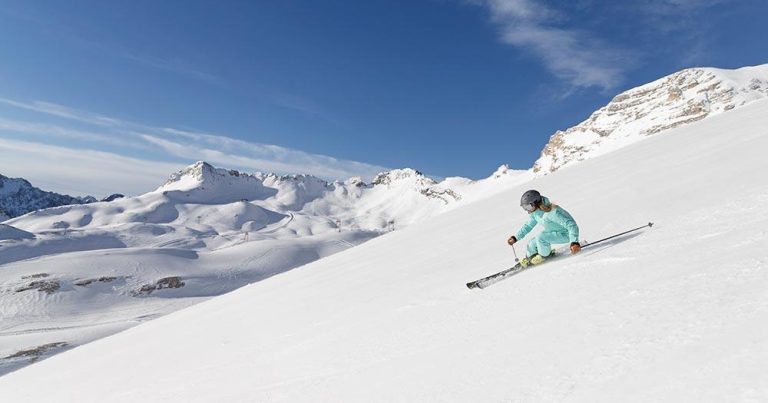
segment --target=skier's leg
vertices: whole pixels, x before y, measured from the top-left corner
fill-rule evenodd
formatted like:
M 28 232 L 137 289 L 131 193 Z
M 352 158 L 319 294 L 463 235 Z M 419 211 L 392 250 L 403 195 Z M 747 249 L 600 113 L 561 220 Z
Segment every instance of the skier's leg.
M 527 245 L 527 257 L 530 257 L 538 253 L 537 246 L 537 237 L 533 237 L 535 238 L 530 239 Z
M 559 232 L 542 232 L 535 238 L 537 242 L 536 247 L 538 252 L 541 256 L 545 257 L 549 256 L 552 250 L 551 245 L 553 244 L 568 243 L 569 241 L 568 234 Z
M 536 247 L 539 254 L 543 257 L 548 257 L 551 252 L 551 244 L 548 237 L 545 235 L 548 233 L 540 233 L 536 238 Z

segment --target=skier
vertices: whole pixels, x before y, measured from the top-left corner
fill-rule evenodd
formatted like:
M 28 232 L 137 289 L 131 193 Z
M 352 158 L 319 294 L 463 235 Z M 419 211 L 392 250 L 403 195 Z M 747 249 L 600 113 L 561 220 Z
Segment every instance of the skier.
M 540 234 L 529 241 L 527 245 L 527 256 L 520 262 L 523 267 L 540 264 L 553 253 L 551 244 L 570 243 L 570 250 L 572 254 L 578 253 L 581 249 L 578 239 L 579 233 L 579 228 L 572 216 L 564 209 L 550 202 L 548 198 L 543 196 L 537 190 L 528 190 L 521 196 L 521 206 L 530 216 L 528 220 L 515 235 L 511 236 L 507 241 L 509 245 L 513 245 L 528 234 L 537 224 L 541 224 L 544 229 Z

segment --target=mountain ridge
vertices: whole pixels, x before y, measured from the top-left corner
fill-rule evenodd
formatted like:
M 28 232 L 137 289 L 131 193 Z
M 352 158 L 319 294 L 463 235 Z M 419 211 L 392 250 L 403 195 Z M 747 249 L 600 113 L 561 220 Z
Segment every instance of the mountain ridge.
M 0 222 L 29 213 L 29 212 L 52 207 L 57 207 L 62 205 L 94 203 L 98 200 L 92 196 L 76 197 L 42 190 L 32 185 L 28 180 L 21 178 L 11 178 L 0 174 Z
M 701 68 L 688 68 L 625 91 L 615 96 L 609 103 L 592 113 L 586 120 L 565 130 L 559 130 L 551 136 L 532 168 L 536 174 L 547 174 L 577 162 L 601 155 L 673 128 L 688 124 L 738 108 L 760 99 L 768 98 L 768 64 L 735 69 Z

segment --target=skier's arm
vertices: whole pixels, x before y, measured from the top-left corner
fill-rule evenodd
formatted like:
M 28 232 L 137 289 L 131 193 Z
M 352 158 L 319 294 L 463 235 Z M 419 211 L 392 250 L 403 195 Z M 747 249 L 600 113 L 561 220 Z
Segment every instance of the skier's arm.
M 533 216 L 531 214 L 528 220 L 520 229 L 515 235 L 516 240 L 520 240 L 524 238 L 537 224 L 537 222 Z

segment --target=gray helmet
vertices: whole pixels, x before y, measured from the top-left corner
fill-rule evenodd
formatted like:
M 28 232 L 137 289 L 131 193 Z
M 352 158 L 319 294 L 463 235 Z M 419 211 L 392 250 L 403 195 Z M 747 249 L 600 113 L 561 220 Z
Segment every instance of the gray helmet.
M 533 190 L 528 190 L 522 195 L 520 205 L 527 211 L 534 211 L 537 206 L 542 203 L 542 197 L 539 191 Z

